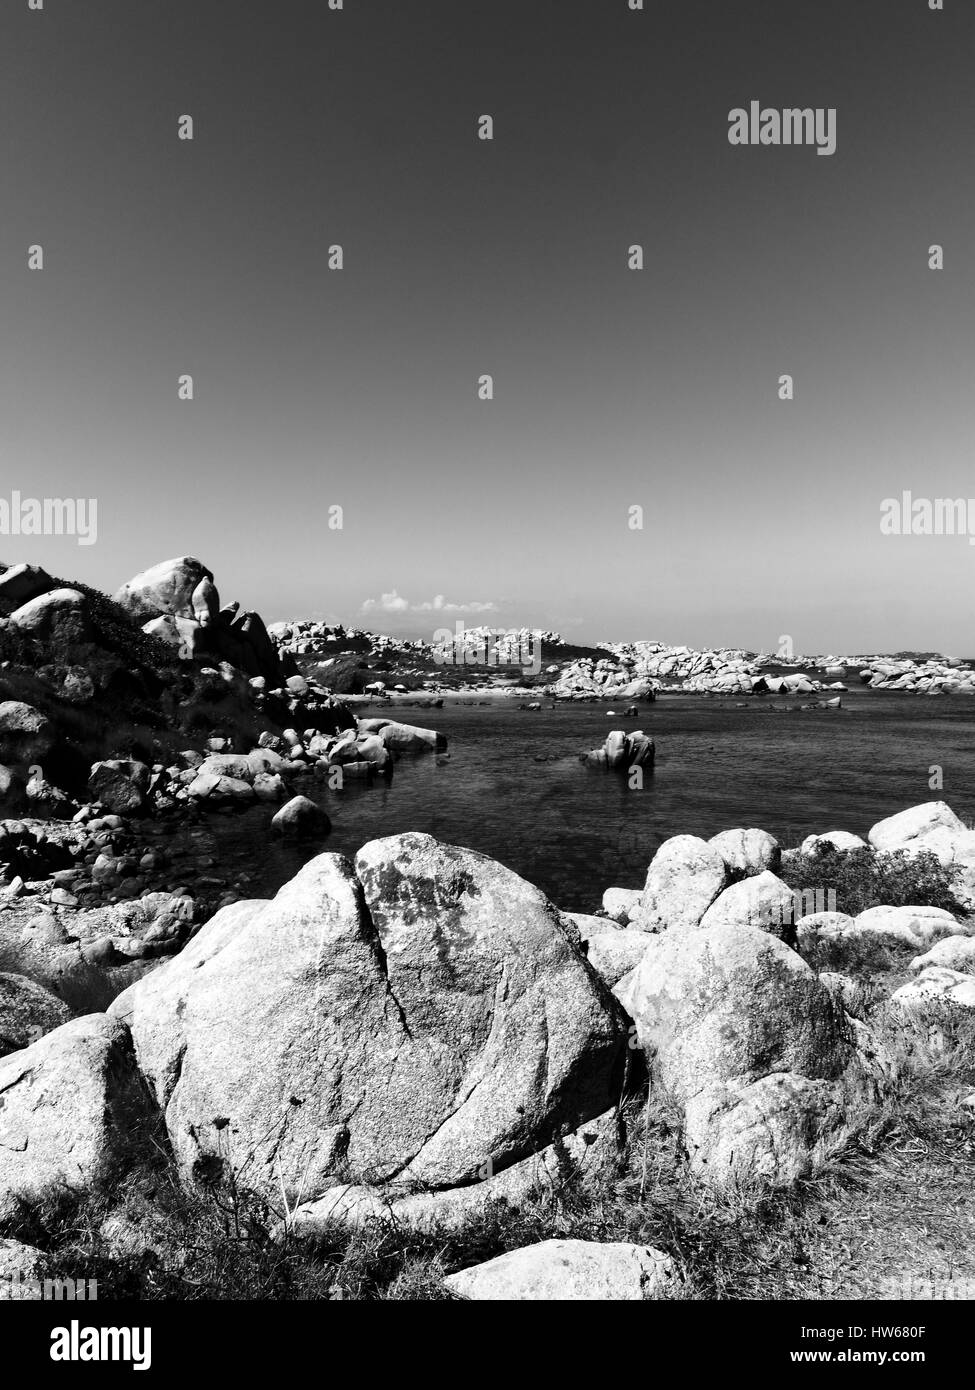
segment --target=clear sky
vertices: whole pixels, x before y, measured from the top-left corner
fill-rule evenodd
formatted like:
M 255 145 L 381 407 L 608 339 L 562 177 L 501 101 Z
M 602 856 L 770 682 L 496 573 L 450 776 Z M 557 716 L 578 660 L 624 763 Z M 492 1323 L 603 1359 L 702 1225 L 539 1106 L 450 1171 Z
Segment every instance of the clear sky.
M 350 0 L 336 13 L 322 0 L 47 0 L 41 13 L 9 0 L 0 13 L 0 117 L 5 215 L 0 226 L 0 495 L 97 497 L 98 544 L 82 548 L 69 538 L 0 537 L 0 558 L 33 561 L 108 590 L 168 555 L 194 554 L 214 570 L 221 593 L 274 619 L 313 614 L 424 637 L 455 620 L 557 629 L 576 642 L 638 638 L 771 649 L 788 632 L 800 652 L 932 648 L 972 655 L 975 550 L 964 536 L 882 536 L 879 505 L 886 496 L 973 497 L 974 5 L 954 0 L 933 14 L 924 0 L 655 0 L 640 14 L 621 0 Z M 768 107 L 836 107 L 838 150 L 730 146 L 728 112 L 755 99 Z M 194 374 L 195 400 L 177 400 L 179 374 Z M 475 138 L 479 115 L 495 117 L 494 142 Z M 27 271 L 27 247 L 44 245 L 44 271 Z M 627 270 L 627 247 L 644 245 L 645 270 Z M 329 244 L 343 244 L 345 270 L 327 270 Z M 945 270 L 928 270 L 930 244 L 945 245 Z M 476 398 L 482 372 L 495 377 L 495 400 Z M 195 117 L 194 141 L 176 138 L 181 114 Z M 781 374 L 794 375 L 795 401 L 777 398 Z M 628 529 L 631 506 L 645 507 L 644 531 Z M 344 530 L 327 528 L 332 504 L 344 507 Z

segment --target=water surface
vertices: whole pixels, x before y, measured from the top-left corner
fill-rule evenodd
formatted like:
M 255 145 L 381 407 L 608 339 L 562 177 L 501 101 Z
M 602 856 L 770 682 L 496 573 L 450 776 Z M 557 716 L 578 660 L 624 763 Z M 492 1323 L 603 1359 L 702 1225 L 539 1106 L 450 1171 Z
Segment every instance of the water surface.
M 390 785 L 350 783 L 344 793 L 330 792 L 321 780 L 305 778 L 298 789 L 327 808 L 334 831 L 320 847 L 352 854 L 369 839 L 413 829 L 487 853 L 542 887 L 563 908 L 584 911 L 598 907 L 605 886 L 642 886 L 648 862 L 663 839 L 680 832 L 708 836 L 730 827 L 760 826 L 791 846 L 810 833 L 840 828 L 864 835 L 876 820 L 927 799 L 945 799 L 966 822 L 975 816 L 975 701 L 851 690 L 840 711 L 771 712 L 768 700 L 749 700 L 742 709 L 729 699 L 664 696 L 634 719 L 606 716 L 610 705 L 565 705 L 530 713 L 496 701 L 488 708 L 456 704 L 439 710 L 398 711 L 399 718 L 442 730 L 450 741 L 448 762 L 428 755 L 403 756 Z M 271 895 L 318 849 L 283 844 L 267 836 L 271 810 L 265 807 L 233 816 L 213 816 L 193 834 L 194 847 L 215 856 L 222 876 L 232 868 L 248 874 L 247 895 Z M 600 744 L 610 728 L 645 729 L 657 740 L 657 763 L 642 790 L 630 790 L 625 777 L 582 766 L 577 755 Z M 942 769 L 943 791 L 928 787 L 934 764 Z

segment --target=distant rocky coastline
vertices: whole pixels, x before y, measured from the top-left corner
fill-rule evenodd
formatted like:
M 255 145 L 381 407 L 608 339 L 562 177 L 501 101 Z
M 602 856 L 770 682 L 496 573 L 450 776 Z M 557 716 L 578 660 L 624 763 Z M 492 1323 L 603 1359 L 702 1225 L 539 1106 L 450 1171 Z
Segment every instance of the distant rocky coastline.
M 434 696 L 491 694 L 523 697 L 530 693 L 561 701 L 649 701 L 662 694 L 766 695 L 797 696 L 820 694 L 831 698 L 854 683 L 874 689 L 936 695 L 975 694 L 975 669 L 963 659 L 931 656 L 823 655 L 788 657 L 769 652 L 750 653 L 742 649 L 698 649 L 658 642 L 603 643 L 593 649 L 568 645 L 558 632 L 469 628 L 458 641 L 458 656 L 446 668 L 439 660 L 438 644 L 306 620 L 275 623 L 267 629 L 281 656 L 313 664 L 321 680 L 334 689 L 393 697 L 419 693 Z M 519 668 L 519 657 L 534 644 L 543 654 L 543 670 L 530 680 Z M 498 632 L 491 665 L 484 661 L 485 642 L 492 632 Z

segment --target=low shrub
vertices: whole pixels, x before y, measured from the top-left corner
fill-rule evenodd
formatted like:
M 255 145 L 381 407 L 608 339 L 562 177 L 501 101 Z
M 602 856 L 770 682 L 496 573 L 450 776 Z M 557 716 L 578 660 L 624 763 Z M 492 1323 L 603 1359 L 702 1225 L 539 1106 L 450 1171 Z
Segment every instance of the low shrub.
M 953 871 L 945 866 L 930 852 L 911 854 L 901 851 L 878 853 L 868 847 L 842 852 L 828 845 L 815 856 L 802 856 L 783 866 L 780 877 L 792 890 L 835 894 L 835 910 L 854 916 L 875 905 L 939 907 L 953 913 L 963 913 L 964 909 L 955 896 Z

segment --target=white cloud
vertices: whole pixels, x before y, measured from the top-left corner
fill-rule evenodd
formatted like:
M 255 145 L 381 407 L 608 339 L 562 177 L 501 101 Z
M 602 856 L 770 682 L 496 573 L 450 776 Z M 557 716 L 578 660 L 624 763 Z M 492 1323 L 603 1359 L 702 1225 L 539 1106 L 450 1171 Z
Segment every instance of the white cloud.
M 495 613 L 499 611 L 499 605 L 492 601 L 475 601 L 464 603 L 449 602 L 443 594 L 438 594 L 431 600 L 418 603 L 411 603 L 394 589 L 390 593 L 382 594 L 379 599 L 368 599 L 362 604 L 361 613 L 381 612 L 398 614 L 407 613 L 471 614 Z
M 388 593 L 382 594 L 379 600 L 367 599 L 362 606 L 362 612 L 370 612 L 381 611 L 389 613 L 396 613 L 408 611 L 410 606 L 407 600 L 399 595 L 395 589 Z
M 431 602 L 425 602 L 411 606 L 411 611 L 418 612 L 459 613 L 466 612 L 475 613 L 494 612 L 498 611 L 498 605 L 494 602 L 487 602 L 453 603 L 446 600 L 443 594 L 435 596 Z

